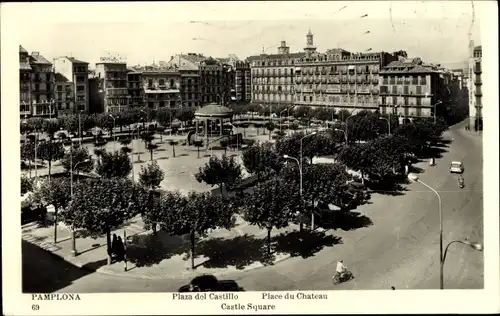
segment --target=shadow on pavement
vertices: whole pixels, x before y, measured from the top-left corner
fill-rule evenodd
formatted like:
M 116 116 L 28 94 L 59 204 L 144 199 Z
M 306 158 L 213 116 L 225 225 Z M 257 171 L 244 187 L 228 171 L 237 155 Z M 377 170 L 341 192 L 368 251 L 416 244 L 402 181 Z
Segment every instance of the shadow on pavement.
M 388 178 L 381 181 L 373 182 L 368 182 L 367 187 L 371 192 L 376 193 L 383 195 L 396 196 L 404 195 L 407 190 L 404 184 L 409 184 L 409 180 L 403 176 L 396 176 Z M 417 168 L 421 170 L 423 169 Z
M 131 236 L 131 240 L 127 245 L 127 260 L 137 267 L 150 266 L 157 264 L 166 259 L 168 259 L 175 255 L 181 255 L 189 252 L 189 243 L 184 240 L 181 236 L 173 236 L 163 231 L 159 231 L 155 234 L 137 235 Z
M 329 247 L 341 243 L 342 241 L 341 237 L 331 236 L 333 235 L 327 235 L 323 232 L 311 231 L 295 231 L 290 233 L 278 235 L 272 238 L 274 245 L 275 253 L 288 253 L 293 257 L 300 256 L 304 258 L 310 257 L 321 250 L 325 247 Z
M 179 288 L 178 292 L 225 292 L 246 291 L 234 280 L 218 280 L 215 276 L 211 275 L 201 275 L 192 279 L 190 283 Z
M 442 158 L 444 153 L 448 152 L 447 147 L 448 149 L 448 145 L 443 144 L 439 146 L 434 146 L 423 149 L 418 155 L 418 158 L 425 159 L 429 159 L 433 157 L 438 158 Z
M 22 241 L 22 289 L 23 293 L 51 293 L 71 285 L 74 281 L 92 273 L 91 271 L 87 271 L 71 264 L 63 259 L 44 250 L 26 241 Z
M 214 238 L 199 242 L 195 250 L 195 254 L 198 256 L 202 255 L 210 259 L 198 265 L 207 268 L 223 268 L 229 266 L 234 266 L 238 269 L 242 269 L 251 264 L 258 261 L 265 265 L 269 265 L 273 263 L 275 257 L 273 254 L 269 255 L 267 253 L 266 239 L 259 239 L 247 234 L 235 237 L 230 239 Z
M 327 229 L 333 229 L 335 230 L 340 229 L 345 231 L 349 231 L 371 226 L 373 225 L 373 221 L 368 217 L 358 212 L 348 211 L 349 212 L 339 211 L 331 211 L 328 215 L 324 215 L 322 221 L 318 223 L 318 226 Z

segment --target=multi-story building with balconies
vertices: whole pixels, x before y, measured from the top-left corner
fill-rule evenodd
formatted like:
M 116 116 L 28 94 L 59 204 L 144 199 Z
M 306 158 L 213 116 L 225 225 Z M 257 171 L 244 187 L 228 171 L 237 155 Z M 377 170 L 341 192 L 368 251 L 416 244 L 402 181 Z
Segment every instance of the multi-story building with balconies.
M 128 81 L 127 72 L 127 67 L 126 62 L 114 57 L 102 57 L 98 63 L 97 62 L 95 72 L 100 81 L 102 81 L 100 96 L 103 100 L 104 113 L 116 113 L 124 111 L 128 108 L 128 94 L 127 79 Z
M 75 100 L 74 91 L 74 84 L 67 78 L 63 74 L 56 72 L 55 75 L 55 89 L 54 96 L 55 106 L 57 110 L 58 115 L 61 114 L 69 114 L 73 112 L 75 108 L 74 105 Z
M 379 80 L 380 92 L 379 104 L 381 113 L 385 113 L 396 114 L 403 117 L 432 117 L 436 110 L 436 106 L 442 104 L 443 75 L 436 66 L 424 64 L 419 58 L 409 59 L 400 58 L 400 60 L 391 62 L 380 71 L 380 78 Z
M 32 70 L 30 64 L 30 59 L 28 51 L 19 44 L 19 57 L 20 97 L 20 117 L 26 117 L 31 116 L 31 108 L 32 110 L 31 101 L 31 93 L 32 81 L 31 83 L 32 76 L 31 74 Z
M 39 116 L 44 117 L 55 116 L 56 112 L 55 106 L 53 106 L 54 98 L 54 79 L 53 64 L 50 62 L 38 52 L 32 52 L 30 57 L 31 77 L 31 88 L 32 116 Z
M 129 108 L 140 107 L 144 107 L 144 93 L 142 76 L 142 72 L 136 68 L 128 69 L 127 77 L 128 79 L 128 104 Z
M 258 104 L 278 104 L 291 105 L 294 100 L 294 87 L 295 83 L 294 79 L 296 63 L 307 54 L 303 52 L 295 53 L 290 53 L 290 50 L 285 41 L 281 41 L 281 45 L 278 49 L 277 54 L 262 54 L 248 57 L 246 61 L 250 64 L 251 70 L 251 102 Z
M 181 84 L 181 73 L 172 68 L 146 67 L 141 71 L 142 77 L 142 84 L 144 91 L 144 103 L 149 109 L 172 108 L 181 108 L 182 102 L 180 90 Z
M 173 68 L 180 73 L 181 77 L 181 87 L 180 85 L 182 104 L 183 107 L 198 107 L 202 105 L 202 84 L 199 66 L 201 62 L 207 58 L 200 54 L 190 53 L 188 54 L 181 54 L 171 57 L 170 61 L 164 64 L 165 65 Z
M 55 72 L 59 73 L 64 76 L 67 80 L 73 84 L 73 100 L 71 109 L 66 109 L 66 111 L 70 110 L 76 112 L 84 111 L 88 113 L 89 109 L 89 90 L 88 75 L 89 71 L 88 67 L 89 63 L 72 57 L 63 56 L 54 59 L 54 66 Z M 57 110 L 61 110 L 58 107 Z
M 469 92 L 469 122 L 471 129 L 478 130 L 483 130 L 482 95 L 482 46 L 474 46 L 474 42 L 472 40 L 469 45 L 469 63 L 468 72 L 469 84 L 468 88 Z

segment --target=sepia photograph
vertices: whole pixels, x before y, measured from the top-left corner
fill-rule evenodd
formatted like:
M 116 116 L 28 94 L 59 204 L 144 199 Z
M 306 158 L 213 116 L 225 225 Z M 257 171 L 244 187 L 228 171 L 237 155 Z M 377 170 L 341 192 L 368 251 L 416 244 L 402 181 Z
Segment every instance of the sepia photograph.
M 128 308 L 132 293 L 140 293 L 161 313 L 292 313 L 313 311 L 312 306 L 325 306 L 321 312 L 371 310 L 353 305 L 353 293 L 384 293 L 384 300 L 371 299 L 366 305 L 393 302 L 398 296 L 415 300 L 415 295 L 441 296 L 445 290 L 462 290 L 448 297 L 444 309 L 489 292 L 492 304 L 476 307 L 470 302 L 465 310 L 477 311 L 499 305 L 498 247 L 498 51 L 493 2 L 457 1 L 248 2 L 78 3 L 2 4 L 2 31 L 2 65 L 9 65 L 2 77 L 2 103 L 2 190 L 4 230 L 14 231 L 3 242 L 4 261 L 15 261 L 10 281 L 24 302 L 11 310 L 33 315 L 80 314 L 154 313 L 149 309 Z M 121 307 L 89 310 L 97 297 L 105 305 L 107 294 L 119 294 Z M 162 300 L 177 307 L 166 311 L 157 304 Z M 8 24 L 15 34 L 4 46 Z M 9 248 L 19 257 L 18 261 L 5 255 Z M 401 304 L 399 313 L 415 312 Z

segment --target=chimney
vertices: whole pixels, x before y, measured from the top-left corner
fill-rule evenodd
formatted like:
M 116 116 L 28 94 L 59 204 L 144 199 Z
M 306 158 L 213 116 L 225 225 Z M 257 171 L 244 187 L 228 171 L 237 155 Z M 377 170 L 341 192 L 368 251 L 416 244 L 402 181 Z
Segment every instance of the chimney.
M 281 41 L 281 45 L 282 47 L 286 47 L 286 41 Z
M 32 52 L 32 56 L 34 57 L 38 57 L 39 56 L 39 52 Z

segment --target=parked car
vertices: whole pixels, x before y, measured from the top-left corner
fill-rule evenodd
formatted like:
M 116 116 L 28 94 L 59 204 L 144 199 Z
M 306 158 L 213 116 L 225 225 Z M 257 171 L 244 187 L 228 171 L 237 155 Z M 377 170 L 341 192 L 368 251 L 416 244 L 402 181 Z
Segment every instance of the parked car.
M 460 174 L 464 172 L 464 167 L 462 163 L 463 162 L 457 161 L 452 161 L 451 165 L 450 166 L 450 173 L 458 173 Z

